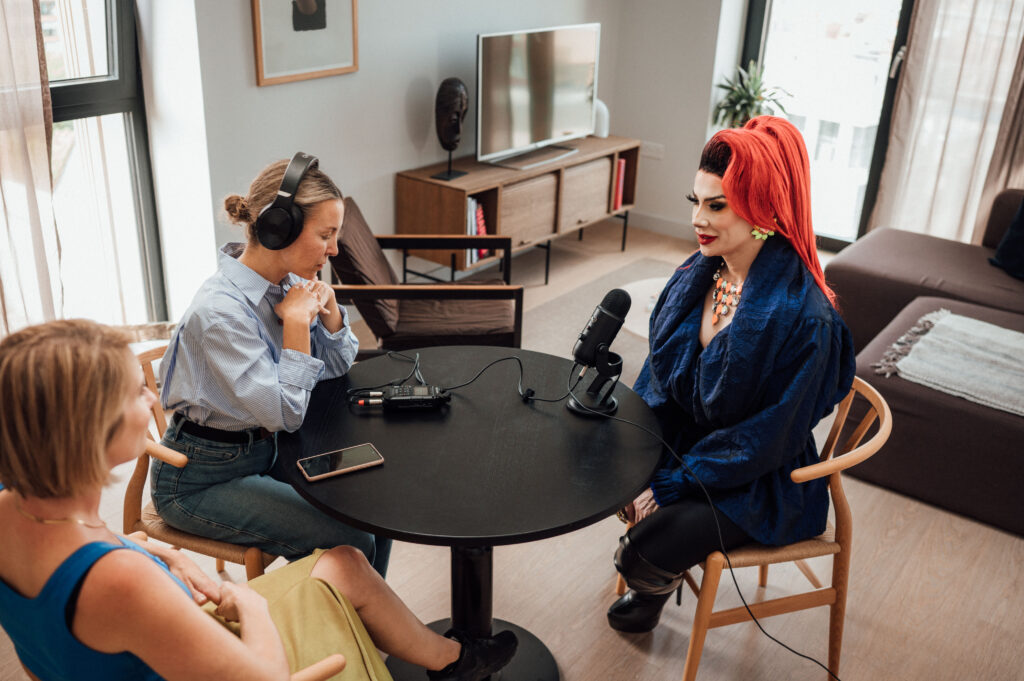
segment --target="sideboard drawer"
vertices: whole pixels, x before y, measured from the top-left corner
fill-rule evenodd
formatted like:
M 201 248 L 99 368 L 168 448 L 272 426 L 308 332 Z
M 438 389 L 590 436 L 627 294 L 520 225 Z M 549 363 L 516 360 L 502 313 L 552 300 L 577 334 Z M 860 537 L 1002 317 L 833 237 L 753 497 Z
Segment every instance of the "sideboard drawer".
M 513 247 L 550 239 L 555 232 L 556 215 L 557 177 L 553 172 L 527 180 L 505 186 L 502 191 L 499 228 L 501 235 L 511 237 Z
M 560 232 L 568 232 L 606 217 L 609 213 L 612 162 L 610 157 L 605 157 L 576 166 L 566 168 L 563 175 L 562 214 Z

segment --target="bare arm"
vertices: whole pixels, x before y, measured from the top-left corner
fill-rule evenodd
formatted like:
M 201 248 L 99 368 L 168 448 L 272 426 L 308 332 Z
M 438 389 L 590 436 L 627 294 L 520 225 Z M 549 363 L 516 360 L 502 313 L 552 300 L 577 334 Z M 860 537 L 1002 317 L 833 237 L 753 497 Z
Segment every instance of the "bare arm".
M 193 599 L 200 605 L 209 600 L 219 603 L 221 598 L 220 593 L 221 584 L 207 575 L 189 558 L 181 551 L 156 542 L 150 542 L 144 533 L 136 532 L 127 537 L 164 562 L 173 574 L 183 581 L 189 589 Z
M 280 638 L 270 618 L 265 600 L 249 588 L 228 584 L 221 585 L 221 605 L 227 618 L 237 618 L 241 626 L 241 639 L 235 636 L 195 605 L 158 565 L 143 555 L 132 551 L 117 550 L 101 558 L 91 570 L 82 587 L 72 628 L 74 635 L 85 645 L 105 653 L 132 652 L 167 681 L 191 681 L 198 678 L 216 678 L 225 681 L 285 681 L 289 676 L 288 664 Z

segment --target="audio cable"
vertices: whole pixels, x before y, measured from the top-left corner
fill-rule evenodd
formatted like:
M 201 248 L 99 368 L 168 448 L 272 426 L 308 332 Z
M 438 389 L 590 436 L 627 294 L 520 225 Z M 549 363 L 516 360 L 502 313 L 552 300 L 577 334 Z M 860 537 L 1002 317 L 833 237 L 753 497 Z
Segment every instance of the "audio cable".
M 348 390 L 346 394 L 350 404 L 358 404 L 359 400 L 365 399 L 371 396 L 369 392 L 390 386 L 399 386 L 405 384 L 409 379 L 414 377 L 420 385 L 427 385 L 427 384 L 420 370 L 420 355 L 416 352 L 415 357 L 411 357 L 399 351 L 387 351 L 386 356 L 391 359 L 413 362 L 413 367 L 406 376 L 400 379 L 395 379 L 378 385 L 359 388 L 352 388 Z
M 517 391 L 523 401 L 527 403 L 532 401 L 545 402 L 559 402 L 567 398 L 582 378 L 582 374 L 578 376 L 575 383 L 570 383 L 572 375 L 578 365 L 575 361 L 569 373 L 566 393 L 556 398 L 546 398 L 536 397 L 533 388 L 523 389 L 524 367 L 521 359 L 516 356 L 507 356 L 492 361 L 479 370 L 474 377 L 465 382 L 453 386 L 442 388 L 447 391 L 453 391 L 471 384 L 477 380 L 490 367 L 504 361 L 513 360 L 518 364 L 519 374 L 517 386 Z

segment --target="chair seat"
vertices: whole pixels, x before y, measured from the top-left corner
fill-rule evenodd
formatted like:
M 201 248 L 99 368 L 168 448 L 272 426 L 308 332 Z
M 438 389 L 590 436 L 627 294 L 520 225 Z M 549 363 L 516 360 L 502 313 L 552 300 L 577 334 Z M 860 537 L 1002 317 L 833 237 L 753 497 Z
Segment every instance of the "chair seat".
M 515 309 L 513 301 L 499 300 L 460 300 L 412 299 L 400 301 L 398 322 L 394 333 L 382 338 L 382 348 L 390 350 L 401 350 L 427 346 L 448 345 L 513 345 Z
M 755 543 L 744 546 L 729 552 L 729 558 L 733 568 L 789 562 L 827 555 L 835 554 L 840 552 L 840 546 L 835 540 L 835 530 L 831 522 L 828 522 L 825 532 L 811 539 L 779 547 L 769 546 Z
M 183 532 L 166 524 L 156 511 L 151 502 L 142 511 L 141 520 L 133 530 L 144 532 L 150 538 L 184 549 L 236 564 L 245 565 L 245 554 L 251 547 L 232 544 Z M 272 555 L 263 553 L 264 567 L 268 566 L 277 557 Z

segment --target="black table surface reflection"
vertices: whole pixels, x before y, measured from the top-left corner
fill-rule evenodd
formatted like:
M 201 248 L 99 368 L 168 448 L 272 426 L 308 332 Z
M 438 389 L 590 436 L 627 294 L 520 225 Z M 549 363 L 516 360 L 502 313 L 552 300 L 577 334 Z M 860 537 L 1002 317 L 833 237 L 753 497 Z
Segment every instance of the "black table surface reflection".
M 474 382 L 453 392 L 451 404 L 437 411 L 387 411 L 350 405 L 348 389 L 375 386 L 406 376 L 413 364 L 383 356 L 356 364 L 346 377 L 320 383 L 312 394 L 304 425 L 295 433 L 279 435 L 279 454 L 273 475 L 292 484 L 303 497 L 328 514 L 356 527 L 408 542 L 452 546 L 452 618 L 429 625 L 440 631 L 451 625 L 477 635 L 505 629 L 515 630 L 521 645 L 514 661 L 500 675 L 501 679 L 558 679 L 557 665 L 545 645 L 523 628 L 491 617 L 492 547 L 547 538 L 581 528 L 611 515 L 641 491 L 657 466 L 661 446 L 654 437 L 628 424 L 609 419 L 581 417 L 566 410 L 565 401 L 524 403 L 517 390 L 520 369 L 514 360 L 501 361 L 488 369 Z M 556 398 L 564 395 L 570 380 L 571 360 L 526 350 L 478 346 L 446 346 L 405 352 L 408 356 L 419 353 L 421 373 L 428 383 L 448 387 L 468 381 L 489 362 L 505 357 L 520 357 L 524 368 L 523 387 L 533 389 L 537 397 Z M 366 442 L 372 442 L 385 458 L 383 465 L 310 483 L 303 478 L 295 463 L 299 458 Z M 620 405 L 616 416 L 660 432 L 652 411 L 635 393 L 620 384 L 613 393 Z M 426 678 L 422 670 L 391 658 L 387 665 L 396 679 Z M 587 375 L 576 390 L 583 392 L 591 377 Z

